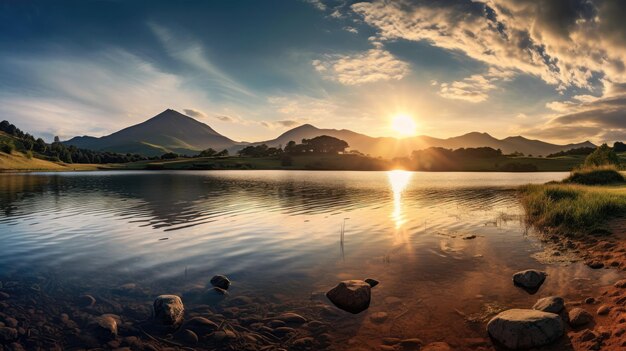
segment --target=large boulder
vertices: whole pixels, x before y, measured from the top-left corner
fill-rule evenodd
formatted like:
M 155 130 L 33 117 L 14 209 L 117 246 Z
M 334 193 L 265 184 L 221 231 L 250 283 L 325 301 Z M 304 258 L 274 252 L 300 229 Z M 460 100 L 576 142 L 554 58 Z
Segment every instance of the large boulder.
M 350 313 L 357 314 L 365 310 L 369 307 L 371 299 L 371 286 L 367 282 L 360 280 L 349 280 L 341 282 L 335 287 L 326 293 L 326 295 L 333 304 L 339 308 Z
M 163 325 L 177 327 L 183 322 L 184 316 L 184 306 L 182 300 L 177 295 L 159 295 L 153 303 L 154 315 L 154 320 Z
M 527 270 L 518 272 L 513 275 L 513 281 L 515 285 L 523 288 L 529 292 L 536 292 L 546 279 L 547 275 L 544 271 L 532 270 Z
M 545 312 L 558 313 L 563 310 L 564 306 L 564 299 L 560 297 L 556 296 L 551 296 L 542 298 L 537 301 L 533 307 L 533 309 Z
M 500 344 L 513 350 L 524 349 L 543 346 L 556 341 L 561 338 L 564 333 L 565 327 L 559 315 L 542 311 L 525 309 L 510 309 L 499 314 L 489 321 L 487 328 L 489 335 Z

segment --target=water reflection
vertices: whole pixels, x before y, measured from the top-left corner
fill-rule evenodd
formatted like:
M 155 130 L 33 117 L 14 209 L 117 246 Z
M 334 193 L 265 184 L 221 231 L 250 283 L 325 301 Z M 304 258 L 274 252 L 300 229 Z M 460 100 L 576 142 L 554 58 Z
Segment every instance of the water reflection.
M 396 228 L 401 227 L 405 222 L 402 211 L 402 194 L 410 183 L 413 173 L 411 172 L 400 170 L 395 170 L 387 172 L 387 174 L 389 181 L 393 194 L 393 211 L 391 217 L 395 224 Z
M 504 219 L 516 217 L 521 211 L 513 188 L 520 184 L 560 179 L 565 175 L 548 173 L 514 174 L 379 172 L 328 172 L 232 171 L 226 172 L 147 172 L 63 174 L 0 175 L 0 282 L 7 276 L 19 277 L 50 272 L 77 280 L 85 290 L 106 289 L 132 281 L 157 293 L 183 293 L 191 286 L 206 286 L 207 278 L 217 273 L 226 274 L 235 282 L 232 295 L 270 296 L 277 305 L 311 306 L 311 291 L 325 291 L 339 280 L 372 277 L 382 282 L 373 292 L 371 310 L 359 316 L 341 315 L 338 344 L 348 345 L 348 338 L 372 339 L 379 346 L 381 336 L 430 338 L 427 334 L 447 330 L 458 338 L 483 336 L 484 327 L 467 330 L 467 324 L 454 310 L 477 315 L 485 305 L 496 304 L 511 307 L 532 306 L 534 298 L 513 288 L 510 277 L 514 271 L 533 267 L 548 270 L 552 278 L 542 287 L 544 294 L 577 295 L 581 290 L 566 284 L 574 277 L 600 279 L 609 270 L 590 271 L 585 267 L 546 267 L 530 257 L 542 247 L 527 233 L 518 221 Z M 391 314 L 384 330 L 368 321 L 367 313 L 384 312 Z M 465 233 L 477 234 L 475 240 L 462 240 Z M 399 298 L 403 303 L 391 307 Z

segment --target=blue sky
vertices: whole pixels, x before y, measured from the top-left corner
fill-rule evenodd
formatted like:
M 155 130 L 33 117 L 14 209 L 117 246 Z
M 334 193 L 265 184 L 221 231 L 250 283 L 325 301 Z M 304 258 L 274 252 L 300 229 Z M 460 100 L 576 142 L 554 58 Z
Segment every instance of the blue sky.
M 142 121 L 168 108 L 187 113 L 233 139 L 251 141 L 269 139 L 304 122 L 327 128 L 345 128 L 375 136 L 394 136 L 389 121 L 397 114 L 407 114 L 417 120 L 418 133 L 445 138 L 473 131 L 488 132 L 495 136 L 523 135 L 557 142 L 625 140 L 626 136 L 624 85 L 625 36 L 620 14 L 626 14 L 626 5 L 618 1 L 565 0 L 512 2 L 503 0 L 377 1 L 284 0 L 280 1 L 29 1 L 3 0 L 0 9 L 0 116 L 35 134 L 51 139 L 55 134 L 67 139 L 76 135 L 101 136 Z

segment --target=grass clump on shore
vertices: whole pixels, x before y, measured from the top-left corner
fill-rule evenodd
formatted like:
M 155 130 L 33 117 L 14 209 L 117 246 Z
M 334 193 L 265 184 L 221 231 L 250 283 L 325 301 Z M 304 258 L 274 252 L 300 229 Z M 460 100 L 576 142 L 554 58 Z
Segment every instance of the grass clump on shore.
M 626 188 L 599 188 L 576 185 L 555 183 L 557 184 L 531 185 L 524 186 L 521 190 L 522 196 L 522 203 L 525 208 L 528 221 L 536 227 L 570 231 L 578 233 L 588 233 L 598 229 L 604 229 L 607 220 L 617 217 L 626 213 Z
M 606 185 L 619 183 L 623 183 L 625 180 L 623 176 L 615 166 L 604 166 L 602 167 L 592 167 L 579 169 L 572 171 L 569 177 L 564 180 L 564 183 L 570 183 L 586 185 Z

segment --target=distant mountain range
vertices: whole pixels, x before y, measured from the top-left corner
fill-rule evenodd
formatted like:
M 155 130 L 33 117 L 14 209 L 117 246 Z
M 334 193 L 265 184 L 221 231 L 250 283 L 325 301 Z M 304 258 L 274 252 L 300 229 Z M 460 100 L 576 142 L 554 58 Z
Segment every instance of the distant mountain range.
M 89 136 L 75 137 L 63 143 L 86 149 L 124 153 L 137 153 L 149 156 L 156 156 L 168 152 L 190 155 L 194 155 L 208 148 L 218 150 L 227 149 L 231 152 L 235 152 L 247 145 L 256 145 L 265 143 L 269 146 L 283 146 L 292 140 L 299 143 L 303 140 L 322 135 L 329 135 L 346 141 L 352 150 L 357 150 L 363 153 L 387 158 L 409 156 L 412 151 L 432 147 L 441 147 L 449 149 L 484 147 L 500 149 L 505 153 L 521 152 L 527 155 L 544 155 L 581 147 L 596 147 L 590 141 L 574 144 L 560 145 L 529 139 L 519 136 L 497 139 L 486 133 L 474 132 L 452 138 L 442 139 L 426 136 L 417 136 L 409 138 L 399 139 L 388 137 L 372 137 L 344 129 L 323 129 L 307 124 L 292 129 L 271 140 L 253 143 L 237 142 L 218 133 L 207 125 L 173 110 L 169 109 L 142 123 L 124 129 L 110 135 L 98 138 Z

